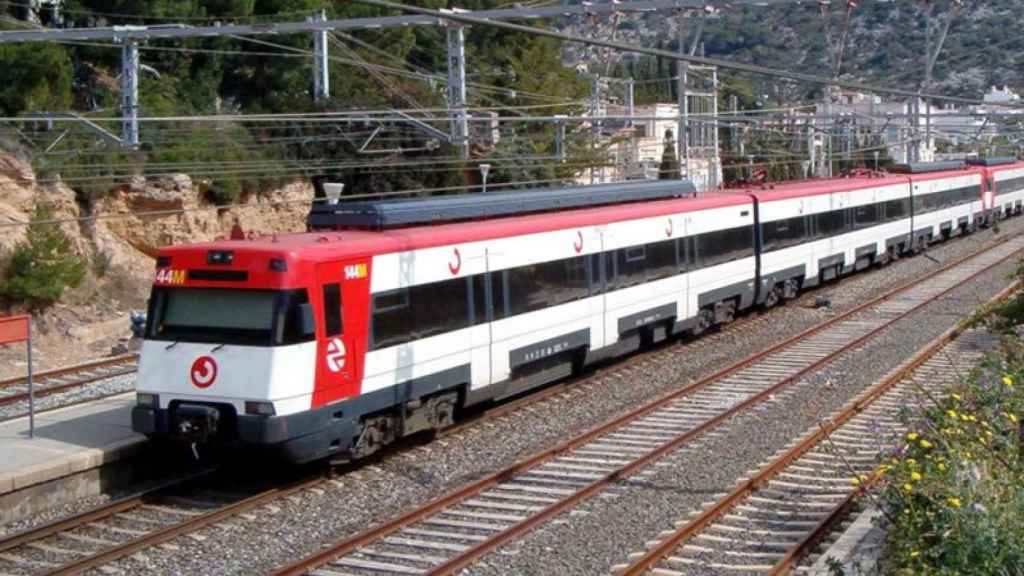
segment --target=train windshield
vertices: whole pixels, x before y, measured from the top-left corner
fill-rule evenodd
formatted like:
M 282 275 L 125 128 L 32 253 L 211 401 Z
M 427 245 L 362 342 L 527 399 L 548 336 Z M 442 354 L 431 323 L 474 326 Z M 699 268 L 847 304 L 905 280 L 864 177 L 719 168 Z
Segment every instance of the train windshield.
M 253 290 L 157 287 L 152 292 L 147 320 L 147 339 L 164 341 L 269 346 L 291 344 L 313 340 L 312 317 L 306 290 Z

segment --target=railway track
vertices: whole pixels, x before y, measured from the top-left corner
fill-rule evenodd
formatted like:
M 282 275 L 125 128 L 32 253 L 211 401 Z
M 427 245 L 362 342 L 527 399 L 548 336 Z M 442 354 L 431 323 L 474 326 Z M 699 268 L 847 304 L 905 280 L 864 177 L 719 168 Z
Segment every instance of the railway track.
M 844 353 L 862 346 L 897 322 L 968 281 L 1021 253 L 1024 239 L 1017 237 L 953 262 L 783 342 L 550 449 L 541 452 L 380 525 L 330 545 L 315 554 L 278 570 L 277 575 L 316 574 L 372 575 L 389 574 L 453 574 L 494 549 L 509 542 L 712 430 L 721 429 L 729 418 L 791 394 L 809 373 L 816 372 Z
M 138 354 L 126 354 L 72 366 L 41 372 L 34 375 L 34 396 L 40 398 L 72 390 L 94 382 L 118 376 L 134 373 L 138 367 Z M 27 376 L 0 380 L 0 406 L 4 406 L 27 401 L 29 396 Z
M 998 337 L 981 330 L 968 330 L 962 333 L 955 327 L 934 340 L 930 344 L 808 432 L 801 439 L 751 472 L 735 489 L 659 535 L 659 539 L 648 544 L 647 550 L 630 555 L 629 564 L 612 567 L 617 576 L 686 576 L 713 573 L 778 575 L 800 570 L 798 566 L 854 508 L 862 489 L 878 479 L 879 453 L 894 447 L 907 431 L 898 418 L 900 410 L 910 405 L 929 402 L 925 395 L 936 394 L 959 381 L 967 368 L 975 365 L 998 345 Z M 992 299 L 997 301 L 1019 287 L 1015 284 Z M 878 426 L 884 426 L 886 434 L 879 433 Z
M 0 572 L 7 574 L 45 574 L 49 576 L 79 574 L 105 565 L 185 535 L 197 536 L 198 531 L 274 501 L 315 487 L 329 479 L 319 475 L 284 485 L 256 491 L 253 495 L 237 493 L 231 483 L 210 482 L 217 470 L 208 470 L 149 489 L 138 494 L 116 500 L 85 512 L 0 539 Z

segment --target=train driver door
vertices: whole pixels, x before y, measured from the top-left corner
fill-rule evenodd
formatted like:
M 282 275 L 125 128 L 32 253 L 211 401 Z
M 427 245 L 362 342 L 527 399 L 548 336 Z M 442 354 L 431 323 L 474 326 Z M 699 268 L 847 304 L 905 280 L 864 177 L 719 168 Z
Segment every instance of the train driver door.
M 351 304 L 368 298 L 368 270 L 366 264 L 332 262 L 317 265 L 317 278 L 316 297 L 320 302 L 320 312 L 317 316 L 317 361 L 316 372 L 317 384 L 314 395 L 314 406 L 354 395 L 359 392 L 358 372 L 361 368 L 357 334 L 360 323 L 354 312 L 358 307 Z

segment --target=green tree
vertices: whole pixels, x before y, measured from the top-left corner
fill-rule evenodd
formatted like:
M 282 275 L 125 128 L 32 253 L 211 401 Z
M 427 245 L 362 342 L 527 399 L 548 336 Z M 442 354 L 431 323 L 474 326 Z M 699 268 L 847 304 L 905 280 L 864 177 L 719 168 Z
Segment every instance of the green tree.
M 666 130 L 665 136 L 663 141 L 664 149 L 661 162 L 659 166 L 659 179 L 671 180 L 680 178 L 680 168 L 675 151 L 676 145 L 672 130 Z
M 26 239 L 15 248 L 4 279 L 0 283 L 0 297 L 13 303 L 22 303 L 31 308 L 41 308 L 51 305 L 59 299 L 66 288 L 76 286 L 83 280 L 85 273 L 85 264 L 72 248 L 71 241 L 58 226 L 50 224 L 37 224 L 29 227 Z M 33 222 L 42 222 L 52 218 L 52 211 L 45 204 L 38 204 L 34 210 Z
M 0 112 L 5 116 L 15 116 L 26 111 L 56 110 L 61 111 L 71 107 L 71 63 L 63 47 L 50 44 L 0 44 L 0 70 L 3 70 L 3 81 L 0 85 Z

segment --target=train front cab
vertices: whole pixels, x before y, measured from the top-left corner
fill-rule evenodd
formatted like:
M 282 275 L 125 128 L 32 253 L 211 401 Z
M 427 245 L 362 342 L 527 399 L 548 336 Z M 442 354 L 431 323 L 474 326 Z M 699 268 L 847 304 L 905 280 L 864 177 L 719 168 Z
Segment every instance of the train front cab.
M 345 302 L 365 300 L 369 275 L 368 264 L 342 261 L 316 265 L 282 257 L 231 249 L 232 263 L 209 267 L 206 247 L 199 256 L 182 249 L 160 259 L 171 266 L 159 269 L 151 297 L 137 383 L 138 402 L 132 413 L 133 429 L 152 438 L 205 447 L 254 446 L 294 463 L 320 458 L 350 447 L 359 423 L 347 414 L 338 401 L 358 394 L 361 365 L 360 343 L 365 333 L 365 322 L 354 305 L 346 309 Z

